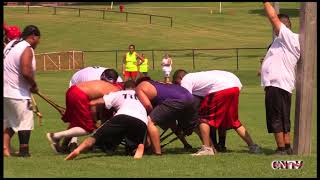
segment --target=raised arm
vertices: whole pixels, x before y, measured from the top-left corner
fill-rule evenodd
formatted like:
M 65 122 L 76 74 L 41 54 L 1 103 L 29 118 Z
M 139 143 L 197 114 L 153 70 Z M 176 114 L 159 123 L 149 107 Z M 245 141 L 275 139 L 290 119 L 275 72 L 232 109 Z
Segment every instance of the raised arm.
M 281 22 L 274 8 L 271 4 L 270 2 L 264 2 L 264 8 L 267 16 L 274 29 L 275 34 L 278 36 L 280 30 Z

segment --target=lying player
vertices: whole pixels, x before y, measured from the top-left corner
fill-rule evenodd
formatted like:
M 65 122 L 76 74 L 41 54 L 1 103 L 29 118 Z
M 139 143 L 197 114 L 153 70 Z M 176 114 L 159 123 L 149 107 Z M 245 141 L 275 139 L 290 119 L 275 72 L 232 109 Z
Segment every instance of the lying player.
M 135 91 L 135 82 L 132 80 L 128 80 L 130 81 L 125 82 L 125 90 L 110 93 L 97 100 L 91 102 L 92 105 L 101 104 L 103 103 L 107 109 L 114 107 L 117 111 L 113 118 L 106 122 L 100 127 L 97 130 L 92 136 L 85 139 L 83 143 L 66 157 L 65 160 L 72 160 L 77 156 L 83 151 L 91 147 L 96 143 L 102 141 L 103 144 L 106 139 L 112 139 L 113 144 L 120 144 L 123 138 L 127 138 L 136 143 L 137 145 L 136 150 L 133 158 L 138 159 L 142 158 L 144 151 L 144 141 L 147 130 L 147 125 L 148 121 L 147 117 L 147 113 L 145 109 L 137 97 Z

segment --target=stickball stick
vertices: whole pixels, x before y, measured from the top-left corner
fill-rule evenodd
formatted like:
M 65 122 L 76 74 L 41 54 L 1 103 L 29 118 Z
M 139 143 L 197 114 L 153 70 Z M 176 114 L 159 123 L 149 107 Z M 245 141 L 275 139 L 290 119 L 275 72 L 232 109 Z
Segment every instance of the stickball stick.
M 51 100 L 46 96 L 39 92 L 35 93 L 38 95 L 47 102 L 59 112 L 61 116 L 63 116 L 66 110 L 64 107 L 60 106 Z
M 33 106 L 32 105 L 33 109 L 33 112 L 37 115 L 38 119 L 38 122 L 41 127 L 42 125 L 42 117 L 43 117 L 40 111 L 39 110 L 39 109 L 33 95 L 31 95 L 31 98 Z

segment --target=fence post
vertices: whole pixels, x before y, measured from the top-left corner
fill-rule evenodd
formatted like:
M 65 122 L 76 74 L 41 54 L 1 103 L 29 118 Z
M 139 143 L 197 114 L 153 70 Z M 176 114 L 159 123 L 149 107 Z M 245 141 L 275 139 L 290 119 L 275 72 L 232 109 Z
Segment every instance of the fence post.
M 173 25 L 173 21 L 171 16 L 170 20 L 171 18 L 171 29 Z
M 237 70 L 239 70 L 239 64 L 238 59 L 239 61 L 238 54 L 238 48 L 236 48 L 236 52 L 237 60 Z
M 45 55 L 44 53 L 43 60 L 43 69 L 45 72 L 46 68 L 45 59 Z
M 195 63 L 194 54 L 195 54 L 194 51 L 196 50 L 192 49 L 193 61 L 193 71 L 195 68 Z
M 118 56 L 118 51 L 116 49 L 116 70 L 117 68 Z
M 128 12 L 126 12 L 126 22 L 128 22 Z
M 58 70 L 61 70 L 61 58 L 59 54 L 58 57 Z
M 154 69 L 154 50 L 152 50 L 152 55 L 153 67 L 153 71 Z
M 79 9 L 79 18 L 80 16 L 80 7 Z
M 82 67 L 80 68 L 84 68 L 84 52 L 82 50 Z
M 105 10 L 103 10 L 103 19 L 105 19 Z
M 54 15 L 56 15 L 56 7 L 52 7 L 54 8 Z
M 29 15 L 29 3 L 27 6 L 27 12 Z
M 73 69 L 75 69 L 75 62 L 74 55 L 74 51 L 72 51 L 72 55 L 73 65 Z
M 151 16 L 153 15 L 150 15 L 150 19 L 149 23 L 151 24 Z

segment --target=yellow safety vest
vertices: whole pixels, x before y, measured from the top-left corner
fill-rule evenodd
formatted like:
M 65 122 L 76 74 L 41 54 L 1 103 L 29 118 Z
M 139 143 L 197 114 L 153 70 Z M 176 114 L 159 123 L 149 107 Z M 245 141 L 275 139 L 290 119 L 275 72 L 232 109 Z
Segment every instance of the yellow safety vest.
M 129 51 L 126 55 L 126 65 L 125 70 L 129 72 L 138 71 L 137 66 L 137 61 L 136 52 L 133 52 L 131 55 Z
M 140 72 L 148 72 L 148 59 L 146 58 L 144 58 L 144 62 L 140 65 Z

